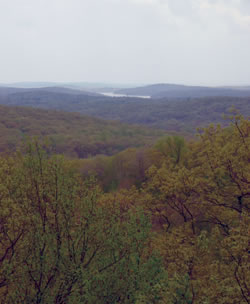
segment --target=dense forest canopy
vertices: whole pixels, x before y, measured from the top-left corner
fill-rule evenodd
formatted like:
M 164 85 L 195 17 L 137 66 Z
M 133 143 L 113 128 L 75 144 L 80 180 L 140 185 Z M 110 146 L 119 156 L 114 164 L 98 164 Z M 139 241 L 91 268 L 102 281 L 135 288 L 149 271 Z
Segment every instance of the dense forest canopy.
M 140 126 L 132 125 L 111 121 L 107 121 L 100 119 L 82 115 L 78 113 L 69 113 L 60 111 L 44 110 L 31 108 L 3 106 L 0 105 L 0 152 L 15 151 L 28 136 L 36 136 L 39 138 L 47 137 L 55 153 L 59 154 L 62 153 L 70 157 L 85 158 L 100 154 L 107 155 L 112 155 L 130 147 L 139 147 L 152 145 L 156 139 L 165 134 L 166 132 Z
M 199 141 L 189 142 L 178 136 L 161 138 L 153 147 L 142 150 L 128 150 L 110 159 L 117 164 L 109 182 L 114 185 L 103 185 L 102 176 L 85 169 L 91 160 L 68 160 L 59 155 L 51 155 L 47 147 L 35 140 L 26 144 L 26 149 L 13 155 L 0 158 L 0 298 L 1 303 L 121 303 L 198 304 L 209 303 L 241 304 L 250 302 L 249 258 L 250 190 L 250 121 L 236 114 L 231 117 L 231 125 L 227 128 L 212 126 L 199 130 Z M 142 174 L 140 182 L 132 178 L 137 173 Z M 101 159 L 101 164 L 109 164 L 110 158 Z M 127 176 L 118 175 L 127 171 Z

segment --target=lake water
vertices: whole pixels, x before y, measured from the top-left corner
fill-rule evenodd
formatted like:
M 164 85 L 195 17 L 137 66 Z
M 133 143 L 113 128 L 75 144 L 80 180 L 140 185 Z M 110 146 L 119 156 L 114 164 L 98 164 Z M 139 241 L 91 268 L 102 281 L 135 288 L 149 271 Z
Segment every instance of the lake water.
M 111 92 L 105 92 L 107 93 L 102 92 L 104 93 L 99 93 L 105 96 L 112 97 L 128 97 L 133 98 L 131 97 L 136 98 L 141 98 L 148 99 L 152 97 L 150 96 L 143 96 L 133 95 L 119 94 Z

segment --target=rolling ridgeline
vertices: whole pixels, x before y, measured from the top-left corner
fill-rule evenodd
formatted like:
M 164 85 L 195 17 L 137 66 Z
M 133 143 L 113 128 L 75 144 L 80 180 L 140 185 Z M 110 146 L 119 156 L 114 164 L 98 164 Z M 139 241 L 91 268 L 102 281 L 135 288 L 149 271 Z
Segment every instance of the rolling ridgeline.
M 147 99 L 127 97 L 108 97 L 92 92 L 83 92 L 79 90 L 74 90 L 66 88 L 55 87 L 31 89 L 3 88 L 0 87 L 0 104 L 12 106 L 26 106 L 47 109 L 51 109 L 72 112 L 78 112 L 85 115 L 96 117 L 108 120 L 116 120 L 124 123 L 145 125 L 147 126 L 165 130 L 169 132 L 179 132 L 185 135 L 196 134 L 196 128 L 207 126 L 211 123 L 220 123 L 225 126 L 226 123 L 222 116 L 229 113 L 230 108 L 234 106 L 238 111 L 246 116 L 250 116 L 250 91 L 247 89 L 243 90 L 235 89 L 216 89 L 221 92 L 229 92 L 227 96 L 214 96 L 206 97 L 206 89 L 201 90 L 199 86 L 199 91 L 202 91 L 204 97 L 198 98 L 190 98 L 187 94 L 185 98 L 167 98 L 169 97 Z M 179 92 L 183 92 L 182 86 L 178 86 Z M 230 96 L 231 91 L 235 93 L 235 97 Z M 193 87 L 187 87 L 189 92 Z M 238 97 L 243 93 L 245 97 Z M 214 95 L 215 89 L 211 89 Z

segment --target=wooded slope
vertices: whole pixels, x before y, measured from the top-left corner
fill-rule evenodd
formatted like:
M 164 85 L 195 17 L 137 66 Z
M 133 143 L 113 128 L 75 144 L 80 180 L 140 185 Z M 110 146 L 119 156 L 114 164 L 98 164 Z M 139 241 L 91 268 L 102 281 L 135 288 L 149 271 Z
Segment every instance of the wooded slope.
M 64 153 L 68 155 L 83 158 L 99 154 L 111 155 L 130 147 L 137 147 L 152 144 L 157 138 L 165 133 L 164 131 L 159 131 L 134 125 L 134 126 L 112 121 L 105 121 L 101 119 L 89 117 L 76 113 L 70 113 L 52 110 L 45 110 L 22 107 L 14 107 L 0 106 L 0 151 L 15 151 L 18 145 L 28 136 L 48 137 L 50 140 L 55 153 Z

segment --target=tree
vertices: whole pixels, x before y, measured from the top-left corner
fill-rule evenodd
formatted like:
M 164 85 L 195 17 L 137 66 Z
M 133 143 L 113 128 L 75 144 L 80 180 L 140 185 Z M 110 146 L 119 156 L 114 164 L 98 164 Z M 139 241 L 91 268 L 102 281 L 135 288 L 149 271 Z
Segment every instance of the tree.
M 112 204 L 102 202 L 102 192 L 93 179 L 81 180 L 79 175 L 71 169 L 61 156 L 55 156 L 49 157 L 37 142 L 29 145 L 25 155 L 14 159 L 12 163 L 12 172 L 5 184 L 6 188 L 6 196 L 1 200 L 1 204 L 5 203 L 4 211 L 9 206 L 9 210 L 1 215 L 1 219 L 5 220 L 4 227 L 12 227 L 14 222 L 16 226 L 15 232 L 10 231 L 13 235 L 11 239 L 6 239 L 0 252 L 2 258 L 9 250 L 8 258 L 4 258 L 6 266 L 1 271 L 2 295 L 3 303 L 134 303 L 139 295 L 149 293 L 150 288 L 157 280 L 158 275 L 163 272 L 160 259 L 146 252 L 151 228 L 150 223 L 144 212 L 137 208 L 122 209 L 119 201 L 114 200 Z M 2 168 L 2 174 L 6 169 L 6 165 L 3 161 Z M 15 213 L 10 213 L 16 205 L 18 209 Z M 5 213 L 11 217 L 4 216 Z

